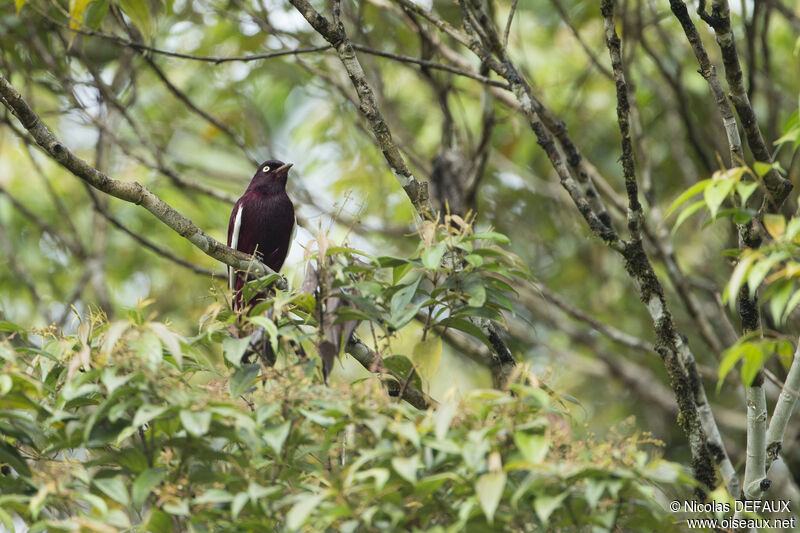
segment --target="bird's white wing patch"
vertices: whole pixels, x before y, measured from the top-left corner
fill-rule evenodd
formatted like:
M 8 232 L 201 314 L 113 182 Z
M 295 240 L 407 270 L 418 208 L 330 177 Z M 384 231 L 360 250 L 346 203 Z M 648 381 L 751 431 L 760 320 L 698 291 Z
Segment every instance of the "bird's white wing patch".
M 293 226 L 289 244 L 287 248 L 286 258 L 288 258 L 292 248 L 292 246 L 296 236 L 298 226 L 296 216 L 295 217 L 293 222 Z
M 240 205 L 235 217 L 233 231 L 232 231 L 230 247 L 234 249 L 238 249 L 238 243 L 243 209 L 243 205 Z M 229 289 L 233 289 L 235 285 L 234 282 L 234 269 L 229 266 L 228 267 L 229 285 Z

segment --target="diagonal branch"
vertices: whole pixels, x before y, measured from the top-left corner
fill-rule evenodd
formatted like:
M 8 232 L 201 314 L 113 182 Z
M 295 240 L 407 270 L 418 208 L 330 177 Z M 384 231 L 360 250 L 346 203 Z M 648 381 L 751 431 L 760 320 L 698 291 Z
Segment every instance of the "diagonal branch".
M 368 122 L 381 150 L 395 177 L 422 218 L 432 217 L 434 211 L 429 199 L 427 182 L 418 181 L 408 168 L 399 150 L 394 142 L 390 131 L 378 107 L 375 95 L 355 54 L 355 50 L 346 35 L 342 23 L 333 24 L 315 10 L 307 0 L 290 0 L 292 4 L 318 33 L 333 46 L 348 73 L 358 95 L 360 103 L 360 110 Z
M 213 276 L 218 274 L 211 270 L 197 265 L 173 253 L 169 250 L 159 246 L 126 227 L 122 222 L 110 213 L 106 207 L 100 202 L 98 197 L 92 188 L 87 185 L 87 190 L 93 202 L 95 210 L 110 223 L 145 247 L 153 251 L 157 254 L 197 274 L 209 276 Z M 220 274 L 223 278 L 225 274 Z
M 145 208 L 163 223 L 196 246 L 209 256 L 237 269 L 249 271 L 257 276 L 267 276 L 275 272 L 252 256 L 230 248 L 208 235 L 186 218 L 138 182 L 124 182 L 112 179 L 72 153 L 50 130 L 6 78 L 0 75 L 0 99 L 5 107 L 9 109 L 32 136 L 38 145 L 54 160 L 63 166 L 77 177 L 93 187 L 107 194 Z M 286 286 L 286 280 L 280 277 L 275 285 L 283 290 Z
M 261 162 L 255 159 L 248 151 L 242 138 L 225 124 L 208 113 L 197 105 L 183 92 L 179 89 L 171 82 L 163 71 L 150 57 L 143 55 L 144 59 L 172 94 L 182 102 L 189 109 L 217 128 L 228 136 L 240 149 L 243 153 L 254 166 L 258 166 Z
M 383 366 L 379 355 L 371 349 L 359 339 L 353 335 L 345 348 L 346 352 L 352 356 L 365 368 L 371 372 L 378 372 L 392 375 L 396 379 L 402 384 L 404 380 Z M 400 391 L 400 396 L 410 404 L 418 409 L 423 410 L 437 406 L 438 402 L 423 392 L 406 383 Z
M 713 460 L 717 462 L 726 485 L 733 495 L 738 495 L 739 489 L 738 477 L 725 449 L 696 368 L 694 357 L 681 337 L 677 332 L 667 307 L 662 288 L 642 247 L 641 234 L 642 207 L 639 201 L 629 124 L 628 86 L 624 78 L 620 40 L 616 33 L 613 0 L 603 0 L 601 10 L 604 20 L 606 42 L 610 56 L 617 94 L 617 111 L 622 143 L 622 160 L 629 203 L 628 224 L 632 238 L 624 253 L 627 263 L 626 267 L 636 282 L 653 319 L 658 339 L 656 349 L 664 360 L 681 413 L 681 426 L 689 438 L 695 477 L 709 489 L 716 487 Z

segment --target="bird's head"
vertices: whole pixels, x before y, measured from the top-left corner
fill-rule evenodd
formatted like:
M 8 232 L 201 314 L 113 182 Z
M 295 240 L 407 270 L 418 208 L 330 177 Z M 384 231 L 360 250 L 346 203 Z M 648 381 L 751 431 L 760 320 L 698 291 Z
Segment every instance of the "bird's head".
M 287 182 L 289 169 L 294 165 L 291 163 L 284 163 L 278 160 L 269 160 L 264 162 L 260 165 L 252 179 L 251 186 L 254 185 L 269 189 L 284 189 Z

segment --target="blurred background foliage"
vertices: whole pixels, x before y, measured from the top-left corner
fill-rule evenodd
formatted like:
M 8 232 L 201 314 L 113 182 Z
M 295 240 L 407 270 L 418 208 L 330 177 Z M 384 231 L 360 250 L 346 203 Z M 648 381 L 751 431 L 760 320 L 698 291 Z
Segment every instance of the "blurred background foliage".
M 372 141 L 341 62 L 330 49 L 238 62 L 227 58 L 323 46 L 324 42 L 289 4 L 275 0 L 187 1 L 2 1 L 0 15 L 0 67 L 47 124 L 78 154 L 116 179 L 139 181 L 214 237 L 223 241 L 230 210 L 260 161 L 275 158 L 295 163 L 288 186 L 302 224 L 284 272 L 295 287 L 302 283 L 305 262 L 318 236 L 376 255 L 410 257 L 418 248 L 413 209 Z M 580 402 L 572 409 L 576 425 L 600 431 L 634 414 L 636 427 L 665 441 L 667 458 L 686 461 L 689 449 L 674 420 L 676 410 L 661 361 L 652 353 L 652 323 L 625 273 L 622 262 L 589 233 L 521 114 L 475 79 L 359 51 L 359 57 L 394 136 L 416 177 L 436 182 L 438 157 L 452 152 L 463 165 L 488 157 L 460 211 L 474 210 L 476 232 L 493 228 L 511 239 L 505 247 L 526 264 L 537 282 L 518 281 L 506 337 L 518 361 L 528 362 L 543 382 Z M 28 143 L 16 119 L 4 110 L 0 139 L 0 318 L 27 327 L 55 326 L 66 334 L 76 333 L 80 317 L 101 310 L 112 322 L 146 299 L 151 314 L 187 338 L 197 334 L 199 320 L 226 297 L 224 269 L 136 206 L 98 196 Z M 629 0 L 618 3 L 618 17 L 628 78 L 634 90 L 639 128 L 636 149 L 643 192 L 662 213 L 682 191 L 717 171 L 729 148 L 714 101 L 667 1 Z M 576 144 L 606 182 L 601 191 L 611 204 L 624 198 L 614 89 L 597 2 L 581 0 L 519 1 L 509 35 L 510 53 L 545 104 L 565 122 Z M 749 92 L 768 146 L 796 130 L 800 79 L 797 75 L 800 16 L 796 8 L 772 1 L 734 3 L 733 20 Z M 705 218 L 696 215 L 684 222 L 671 239 L 677 260 L 717 335 L 729 346 L 738 338 L 738 316 L 720 300 L 732 269 L 722 250 L 737 247 L 735 226 L 721 223 L 704 227 Z M 377 0 L 344 3 L 342 17 L 352 42 L 372 50 L 444 62 L 479 71 L 472 54 L 447 42 L 453 55 L 443 59 L 396 4 Z M 438 399 L 455 385 L 459 395 L 492 384 L 489 371 L 464 356 L 464 345 L 444 342 L 439 366 L 423 386 Z M 695 351 L 702 374 L 714 384 L 719 355 L 705 344 L 656 253 L 652 255 L 677 324 Z M 735 459 L 743 459 L 744 412 L 738 395 L 721 393 L 711 398 Z M 617 343 L 543 296 L 550 293 L 593 319 L 632 336 L 635 342 Z M 415 320 L 396 333 L 394 352 L 413 354 L 423 326 Z M 797 188 L 800 169 L 793 137 L 777 153 L 777 159 Z M 333 371 L 334 386 L 364 375 L 346 357 Z M 712 33 L 698 18 L 696 22 L 714 63 L 722 67 Z M 444 18 L 460 26 L 457 5 L 437 0 L 431 3 Z M 150 250 L 118 225 L 190 264 L 191 269 Z M 500 28 L 508 17 L 510 2 L 492 2 Z M 790 317 L 781 333 L 797 336 L 797 323 Z M 153 52 L 149 47 L 197 57 L 193 59 Z M 675 219 L 654 221 L 668 230 Z

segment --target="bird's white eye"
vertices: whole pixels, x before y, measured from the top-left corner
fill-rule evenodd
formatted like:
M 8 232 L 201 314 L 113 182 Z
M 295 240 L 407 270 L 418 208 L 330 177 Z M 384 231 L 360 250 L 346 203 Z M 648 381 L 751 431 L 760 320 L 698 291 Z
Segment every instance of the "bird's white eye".
M 264 166 L 262 170 L 264 172 L 266 172 L 264 173 L 271 171 L 270 166 Z

